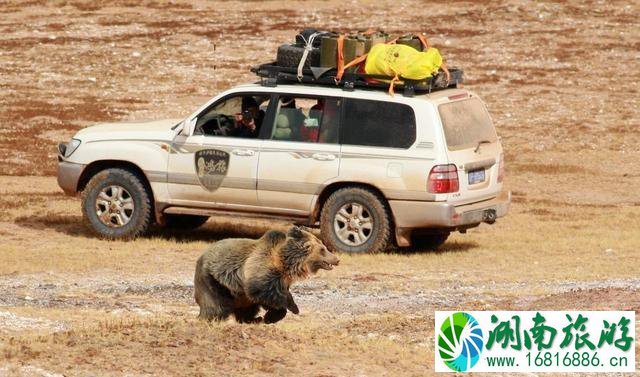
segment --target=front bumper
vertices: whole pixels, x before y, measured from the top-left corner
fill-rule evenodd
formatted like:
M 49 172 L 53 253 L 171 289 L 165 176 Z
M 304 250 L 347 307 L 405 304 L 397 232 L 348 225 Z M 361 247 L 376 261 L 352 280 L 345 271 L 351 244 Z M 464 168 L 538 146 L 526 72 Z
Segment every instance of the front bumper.
M 78 182 L 83 171 L 86 165 L 80 164 L 64 161 L 59 161 L 58 165 L 57 178 L 58 185 L 60 186 L 67 195 L 76 195 L 77 192 Z
M 406 228 L 410 229 L 423 228 L 434 228 L 465 229 L 479 224 L 483 222 L 491 223 L 507 214 L 511 200 L 511 191 L 503 191 L 495 198 L 471 204 L 457 206 L 444 202 L 398 201 L 393 200 L 389 201 L 395 220 L 395 224 L 397 228 Z

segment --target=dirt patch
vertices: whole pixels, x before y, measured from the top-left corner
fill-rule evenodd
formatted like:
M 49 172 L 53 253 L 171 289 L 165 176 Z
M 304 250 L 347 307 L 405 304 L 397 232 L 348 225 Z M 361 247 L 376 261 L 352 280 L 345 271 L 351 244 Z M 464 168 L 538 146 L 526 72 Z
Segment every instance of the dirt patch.
M 514 164 L 509 168 L 521 173 L 548 174 L 580 174 L 588 172 L 584 167 L 573 165 L 562 165 L 554 163 L 549 164 Z
M 610 287 L 604 288 L 582 289 L 577 289 L 557 294 L 553 294 L 532 300 L 529 306 L 530 310 L 569 310 L 577 308 L 581 310 L 614 310 L 635 311 L 640 314 L 640 289 L 632 288 L 631 289 Z
M 62 323 L 56 322 L 41 318 L 34 318 L 18 316 L 9 312 L 0 311 L 0 332 L 11 333 L 36 330 L 42 332 L 42 331 L 49 332 L 63 331 L 67 327 Z

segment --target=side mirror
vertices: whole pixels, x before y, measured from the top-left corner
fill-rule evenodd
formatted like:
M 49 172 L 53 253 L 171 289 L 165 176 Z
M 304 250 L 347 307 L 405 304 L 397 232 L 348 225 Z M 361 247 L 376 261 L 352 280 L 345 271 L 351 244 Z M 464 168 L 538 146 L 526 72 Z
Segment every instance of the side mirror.
M 172 127 L 173 137 L 174 138 L 182 133 L 183 134 L 188 136 L 195 125 L 197 118 L 196 118 L 189 120 L 188 118 Z
M 180 134 L 183 131 L 186 120 L 184 120 L 182 121 L 171 128 L 172 134 L 172 138 L 174 138 Z

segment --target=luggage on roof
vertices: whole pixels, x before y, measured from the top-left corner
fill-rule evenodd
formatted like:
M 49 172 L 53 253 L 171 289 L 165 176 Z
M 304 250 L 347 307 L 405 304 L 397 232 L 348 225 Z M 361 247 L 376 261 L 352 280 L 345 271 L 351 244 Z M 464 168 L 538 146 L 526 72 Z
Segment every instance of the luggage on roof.
M 379 30 L 362 31 L 352 34 L 344 34 L 314 29 L 303 29 L 295 38 L 295 43 L 281 45 L 278 50 L 275 62 L 260 65 L 250 69 L 259 76 L 263 85 L 274 86 L 280 83 L 298 83 L 339 86 L 351 90 L 355 88 L 387 88 L 390 94 L 394 94 L 394 87 L 404 88 L 404 95 L 412 95 L 417 91 L 428 91 L 461 86 L 463 79 L 463 70 L 455 68 L 447 69 L 438 50 L 430 46 L 425 36 L 408 34 L 395 39 L 390 39 L 389 35 Z

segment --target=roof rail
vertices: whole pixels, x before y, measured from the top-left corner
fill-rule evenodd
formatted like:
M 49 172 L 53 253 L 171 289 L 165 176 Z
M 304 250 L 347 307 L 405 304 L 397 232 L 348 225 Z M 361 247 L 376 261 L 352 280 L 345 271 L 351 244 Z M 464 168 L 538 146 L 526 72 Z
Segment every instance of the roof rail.
M 251 69 L 260 79 L 261 86 L 274 87 L 280 84 L 300 84 L 339 87 L 347 91 L 353 91 L 358 88 L 379 89 L 388 90 L 391 77 L 352 72 L 345 73 L 341 81 L 336 81 L 336 68 L 320 70 L 307 68 L 302 70 L 302 77 L 298 77 L 297 68 L 277 66 L 274 62 L 253 67 Z M 403 96 L 412 97 L 418 92 L 424 93 L 456 87 L 464 81 L 463 69 L 449 68 L 451 80 L 447 81 L 444 73 L 440 71 L 435 75 L 425 80 L 416 81 L 404 79 L 402 83 L 395 86 L 403 89 Z

